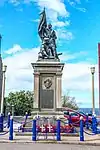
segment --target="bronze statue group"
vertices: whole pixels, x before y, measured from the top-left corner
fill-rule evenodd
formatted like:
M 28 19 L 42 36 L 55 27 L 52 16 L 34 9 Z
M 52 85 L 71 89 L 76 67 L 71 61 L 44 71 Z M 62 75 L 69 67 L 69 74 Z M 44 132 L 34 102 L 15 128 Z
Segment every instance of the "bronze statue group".
M 39 59 L 58 59 L 59 61 L 58 55 L 61 55 L 61 53 L 59 54 L 57 54 L 56 47 L 56 38 L 57 40 L 56 32 L 52 29 L 52 25 L 50 24 L 47 25 L 47 23 L 45 9 L 44 9 L 42 13 L 39 15 L 41 16 L 38 28 L 38 33 L 41 39 L 42 43 L 39 54 L 38 55 Z

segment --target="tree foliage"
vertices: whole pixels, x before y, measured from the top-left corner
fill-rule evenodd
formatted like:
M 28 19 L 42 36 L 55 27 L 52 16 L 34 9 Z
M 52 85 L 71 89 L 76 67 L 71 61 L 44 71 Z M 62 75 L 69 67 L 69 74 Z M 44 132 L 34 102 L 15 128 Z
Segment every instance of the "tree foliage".
M 76 110 L 78 109 L 78 106 L 76 102 L 75 97 L 68 96 L 68 94 L 63 96 L 62 97 L 62 107 L 66 107 Z
M 26 91 L 22 90 L 24 91 L 14 92 L 15 93 L 11 92 L 9 93 L 8 97 L 5 98 L 6 104 L 7 106 L 6 107 L 10 106 L 9 107 L 10 112 L 12 108 L 12 105 L 14 105 L 14 114 L 17 115 L 25 115 L 25 111 L 26 112 L 30 113 L 32 111 L 33 105 L 34 93 L 29 91 Z
M 9 111 L 12 111 L 12 105 L 14 105 L 14 114 L 17 115 L 25 115 L 25 112 L 31 113 L 32 109 L 33 109 L 34 93 L 30 91 L 21 91 L 17 92 L 10 92 L 9 94 L 5 99 L 5 104 L 6 108 L 9 107 Z M 75 97 L 73 97 L 69 96 L 68 92 L 67 95 L 62 96 L 62 107 L 68 107 L 74 109 L 78 109 L 78 106 L 75 100 Z

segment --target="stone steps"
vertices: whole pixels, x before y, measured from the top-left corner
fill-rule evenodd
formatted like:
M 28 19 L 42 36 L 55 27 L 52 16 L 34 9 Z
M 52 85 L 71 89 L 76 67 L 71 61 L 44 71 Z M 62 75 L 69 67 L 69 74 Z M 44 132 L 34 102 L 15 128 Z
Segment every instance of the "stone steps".
M 24 133 L 20 132 L 17 133 L 16 131 L 15 136 L 32 136 L 32 132 L 22 132 Z M 79 135 L 79 133 L 61 133 L 61 136 L 74 136 L 78 137 Z M 47 136 L 56 136 L 56 133 L 47 133 Z M 38 133 L 38 136 L 46 136 L 46 133 Z

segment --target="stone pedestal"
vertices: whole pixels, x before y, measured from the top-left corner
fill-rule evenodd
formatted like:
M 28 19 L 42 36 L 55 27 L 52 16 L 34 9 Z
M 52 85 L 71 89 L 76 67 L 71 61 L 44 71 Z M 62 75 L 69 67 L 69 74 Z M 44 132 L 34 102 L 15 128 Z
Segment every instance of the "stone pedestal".
M 49 59 L 51 60 L 37 61 L 36 63 L 32 63 L 32 66 L 34 70 L 34 95 L 33 112 L 55 112 L 60 110 L 61 106 L 62 87 L 62 82 L 61 84 L 62 78 L 62 73 L 64 65 L 65 64 L 58 61 L 56 61 Z

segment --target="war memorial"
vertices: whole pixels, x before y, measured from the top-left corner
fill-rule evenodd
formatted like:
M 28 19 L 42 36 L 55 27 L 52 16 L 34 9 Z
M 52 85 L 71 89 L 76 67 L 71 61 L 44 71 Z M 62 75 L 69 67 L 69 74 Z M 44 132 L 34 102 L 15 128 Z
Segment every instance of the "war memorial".
M 32 62 L 32 66 L 34 71 L 34 100 L 35 100 L 32 113 L 47 114 L 54 114 L 54 115 L 60 111 L 61 109 L 61 105 L 62 87 L 62 73 L 64 65 L 64 63 L 61 63 L 59 57 L 61 54 L 62 53 L 57 53 L 56 38 L 57 40 L 56 32 L 52 29 L 52 25 L 47 23 L 45 8 L 42 13 L 40 15 L 40 20 L 38 28 L 38 33 L 41 40 L 41 44 L 40 51 L 38 54 L 38 58 L 37 62 L 33 63 Z

